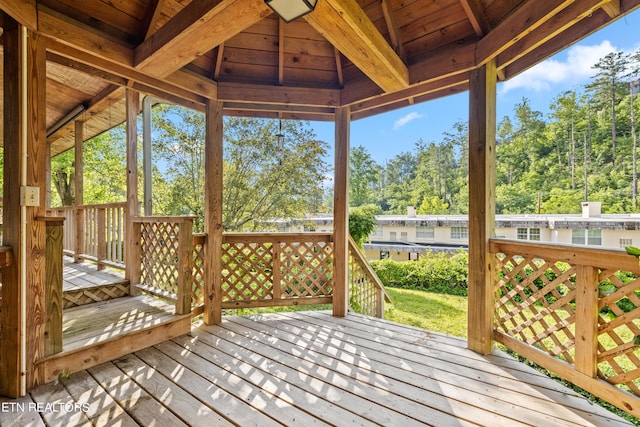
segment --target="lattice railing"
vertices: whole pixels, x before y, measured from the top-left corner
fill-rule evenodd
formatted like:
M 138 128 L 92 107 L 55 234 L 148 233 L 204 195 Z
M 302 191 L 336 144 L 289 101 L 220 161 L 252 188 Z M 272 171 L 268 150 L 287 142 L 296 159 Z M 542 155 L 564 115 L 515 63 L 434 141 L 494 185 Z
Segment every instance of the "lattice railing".
M 640 267 L 637 259 L 620 250 L 593 249 L 582 247 L 529 243 L 492 239 L 491 252 L 495 254 L 495 307 L 494 338 L 504 345 L 598 396 L 635 415 L 640 415 L 640 345 L 640 276 Z
M 383 318 L 384 316 L 384 301 L 391 302 L 391 300 L 384 288 L 384 286 L 363 255 L 356 244 L 350 236 L 349 238 L 349 304 L 352 310 L 361 314 Z
M 223 236 L 222 259 L 222 308 L 257 307 L 266 306 L 331 303 L 332 299 L 333 283 L 333 245 L 331 241 L 331 234 L 319 233 L 299 234 L 281 233 L 256 234 L 252 233 L 228 233 Z
M 193 264 L 194 260 L 193 251 L 193 217 L 140 217 L 133 220 L 134 242 L 139 242 L 134 248 L 136 252 L 132 258 L 140 260 L 132 274 L 138 288 L 144 291 L 176 302 L 176 314 L 182 314 L 191 312 Z

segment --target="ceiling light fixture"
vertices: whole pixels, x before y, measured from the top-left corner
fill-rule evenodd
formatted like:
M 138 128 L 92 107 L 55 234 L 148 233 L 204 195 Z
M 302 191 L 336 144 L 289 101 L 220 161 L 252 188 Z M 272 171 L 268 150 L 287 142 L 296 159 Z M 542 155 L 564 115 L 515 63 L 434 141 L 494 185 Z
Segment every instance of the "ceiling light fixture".
M 282 19 L 287 23 L 289 23 L 311 12 L 314 10 L 318 0 L 265 0 L 265 3 Z

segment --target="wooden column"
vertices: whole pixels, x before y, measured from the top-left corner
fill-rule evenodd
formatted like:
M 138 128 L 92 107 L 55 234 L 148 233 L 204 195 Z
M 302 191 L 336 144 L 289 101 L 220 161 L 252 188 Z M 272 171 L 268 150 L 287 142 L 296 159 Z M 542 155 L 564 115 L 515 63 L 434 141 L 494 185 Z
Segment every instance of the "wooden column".
M 348 219 L 348 189 L 349 167 L 350 135 L 350 108 L 346 107 L 336 108 L 335 123 L 335 167 L 334 198 L 334 275 L 333 302 L 333 316 L 344 317 L 348 310 L 348 250 L 349 242 Z
M 468 348 L 481 354 L 489 354 L 493 349 L 493 321 L 494 311 L 493 260 L 488 248 L 488 240 L 495 236 L 495 176 L 496 154 L 495 150 L 496 120 L 496 73 L 495 60 L 470 73 L 469 154 L 469 231 Z
M 86 251 L 84 251 L 85 230 L 84 211 L 81 206 L 84 204 L 83 165 L 84 123 L 76 120 L 75 125 L 75 143 L 74 176 L 75 200 L 76 209 L 75 210 L 75 232 L 74 255 L 74 262 L 82 262 L 80 255 Z M 67 224 L 66 227 L 73 227 L 73 224 Z
M 139 215 L 138 180 L 137 137 L 137 117 L 139 110 L 139 93 L 129 88 L 126 91 L 126 127 L 127 149 L 127 203 L 125 215 L 125 237 L 127 242 L 125 254 L 125 276 L 130 282 L 130 295 L 136 295 L 137 291 L 136 285 L 139 278 L 140 258 L 135 256 L 140 252 L 134 247 L 139 247 L 140 243 L 139 239 L 135 239 L 134 226 L 132 220 Z
M 216 324 L 222 322 L 222 303 L 221 298 L 223 222 L 222 214 L 223 190 L 223 102 L 215 100 L 207 100 L 206 108 L 205 165 L 205 218 L 204 224 L 206 233 L 204 270 L 205 277 L 204 320 L 206 324 Z
M 3 272 L 3 310 L 0 316 L 2 330 L 0 382 L 0 394 L 13 397 L 20 396 L 40 383 L 42 379 L 41 371 L 34 367 L 34 362 L 44 356 L 45 290 L 45 224 L 37 219 L 46 209 L 46 164 L 47 156 L 46 129 L 46 54 L 43 40 L 36 33 L 31 33 L 7 15 L 4 15 L 3 33 L 4 79 L 4 228 L 4 244 L 12 247 L 16 261 Z

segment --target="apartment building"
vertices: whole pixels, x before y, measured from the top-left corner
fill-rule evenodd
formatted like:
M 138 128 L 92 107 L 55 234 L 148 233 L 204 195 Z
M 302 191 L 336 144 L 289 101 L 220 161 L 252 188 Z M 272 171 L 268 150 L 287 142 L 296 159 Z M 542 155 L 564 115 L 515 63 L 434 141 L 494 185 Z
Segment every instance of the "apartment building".
M 582 206 L 582 214 L 568 215 L 496 215 L 496 236 L 503 238 L 566 244 L 619 248 L 627 246 L 640 246 L 640 214 L 601 214 L 601 202 L 584 202 Z M 468 217 L 464 215 L 417 215 L 415 208 L 409 207 L 406 215 L 377 215 L 377 227 L 364 247 L 368 259 L 414 260 L 427 253 L 450 252 L 468 248 Z M 302 232 L 332 232 L 333 222 L 331 215 L 319 215 L 290 221 L 277 221 L 278 227 L 281 231 Z

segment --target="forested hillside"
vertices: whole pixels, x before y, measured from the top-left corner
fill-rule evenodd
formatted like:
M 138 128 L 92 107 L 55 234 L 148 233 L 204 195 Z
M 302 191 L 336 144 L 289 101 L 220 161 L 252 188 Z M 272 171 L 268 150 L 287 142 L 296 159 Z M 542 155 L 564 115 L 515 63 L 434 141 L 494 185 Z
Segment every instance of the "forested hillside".
M 594 65 L 596 73 L 588 85 L 558 94 L 549 106 L 548 114 L 533 110 L 525 97 L 517 104 L 511 116 L 499 119 L 497 134 L 497 213 L 580 213 L 580 202 L 587 200 L 602 201 L 604 212 L 638 212 L 636 152 L 640 106 L 638 82 L 640 67 L 640 50 L 633 55 L 626 55 L 620 52 L 608 54 Z M 375 163 L 365 147 L 352 147 L 350 200 L 353 206 L 376 204 L 386 213 L 404 213 L 410 204 L 423 214 L 466 213 L 468 204 L 467 185 L 467 123 L 457 123 L 438 141 L 417 141 L 412 151 L 399 154 L 382 165 Z

